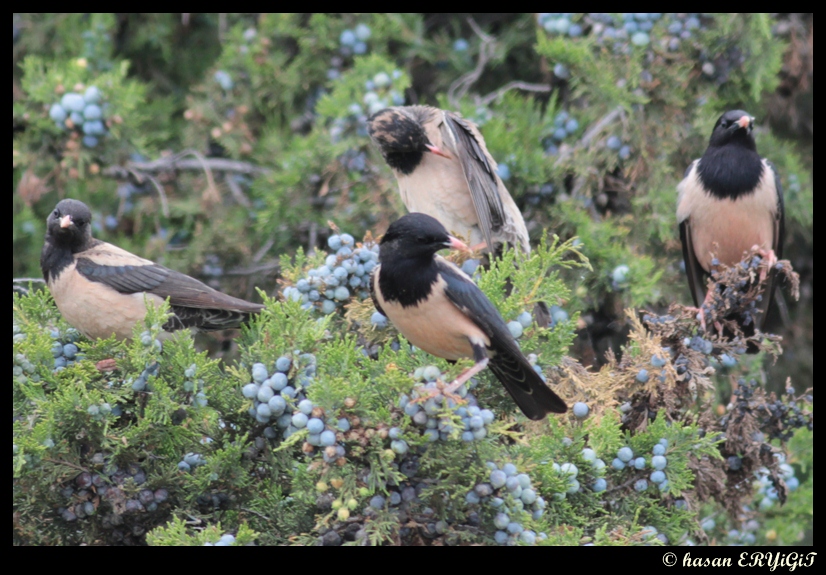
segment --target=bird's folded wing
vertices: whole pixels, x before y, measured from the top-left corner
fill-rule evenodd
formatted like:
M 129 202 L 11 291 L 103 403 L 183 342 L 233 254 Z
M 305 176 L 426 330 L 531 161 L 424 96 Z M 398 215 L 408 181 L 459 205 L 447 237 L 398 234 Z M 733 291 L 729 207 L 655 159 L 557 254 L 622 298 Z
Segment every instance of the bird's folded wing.
M 376 290 L 378 289 L 376 285 L 379 276 L 381 265 L 375 267 L 369 278 L 369 289 L 371 298 L 375 308 L 380 313 L 386 317 L 387 315 L 384 311 L 380 304 L 376 295 Z
M 494 169 L 494 163 L 484 146 L 482 137 L 474 126 L 456 114 L 445 112 L 445 127 L 453 133 L 450 139 L 456 142 L 456 152 L 467 182 L 481 230 L 489 248 L 493 248 L 493 233 L 501 230 L 506 221 L 505 209 L 499 191 L 498 177 Z
M 498 311 L 490 301 L 472 281 L 450 263 L 437 258 L 440 274 L 445 282 L 445 293 L 453 304 L 486 333 L 490 341 L 490 348 L 493 353 L 489 367 L 504 386 L 525 415 L 533 420 L 543 419 L 548 412 L 563 413 L 567 410 L 566 403 L 544 383 L 519 348 Z
M 785 216 L 784 195 L 781 180 L 778 172 L 774 164 L 764 159 L 764 163 L 771 171 L 776 190 L 777 198 L 777 211 L 775 215 L 775 221 L 774 234 L 772 248 L 778 260 L 783 258 L 783 249 L 785 237 Z M 760 304 L 760 308 L 762 312 L 762 317 L 760 321 L 761 328 L 765 326 L 770 309 L 774 303 L 778 280 L 776 270 L 770 270 L 768 282 L 763 300 Z
M 490 346 L 497 354 L 503 367 L 511 363 L 512 369 L 507 369 L 517 375 L 514 380 L 529 394 L 532 390 L 524 378 L 519 378 L 521 353 L 499 312 L 491 302 L 477 286 L 459 270 L 447 261 L 437 258 L 436 263 L 439 268 L 439 272 L 446 284 L 445 293 L 452 303 L 467 317 L 483 330 L 490 340 Z
M 773 245 L 773 249 L 778 259 L 782 259 L 783 255 L 783 247 L 785 239 L 785 215 L 784 194 L 780 177 L 774 164 L 764 159 L 765 164 L 771 169 L 773 174 L 777 197 L 777 210 L 775 222 L 775 231 Z
M 705 300 L 706 294 L 705 276 L 706 272 L 697 258 L 693 243 L 690 216 L 690 212 L 681 213 L 682 207 L 687 194 L 696 193 L 703 187 L 697 180 L 698 176 L 694 169 L 699 162 L 695 160 L 686 169 L 683 180 L 678 187 L 678 215 L 680 234 L 684 260 L 689 286 L 695 306 L 699 306 Z
M 140 258 L 108 244 L 101 244 L 85 252 L 77 255 L 76 270 L 88 280 L 103 284 L 123 294 L 131 294 L 144 292 L 156 295 L 165 299 L 169 298 L 172 306 L 215 309 L 224 309 L 245 312 L 254 312 L 262 310 L 262 306 L 225 295 L 195 279 Z
M 691 223 L 689 218 L 680 223 L 680 231 L 683 254 L 689 286 L 695 306 L 699 307 L 705 299 L 706 295 L 706 286 L 704 280 L 706 273 L 700 264 L 696 256 L 691 233 Z

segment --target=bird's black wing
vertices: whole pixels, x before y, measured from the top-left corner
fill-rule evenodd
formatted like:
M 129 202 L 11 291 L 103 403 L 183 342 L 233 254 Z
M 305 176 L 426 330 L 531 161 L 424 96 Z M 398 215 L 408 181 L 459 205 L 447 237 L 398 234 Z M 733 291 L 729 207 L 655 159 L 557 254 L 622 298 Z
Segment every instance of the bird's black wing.
M 696 257 L 691 234 L 690 218 L 680 223 L 680 232 L 684 261 L 690 290 L 695 306 L 699 307 L 705 299 L 706 295 L 706 289 L 705 280 L 706 272 L 700 264 Z
M 775 165 L 767 160 L 764 160 L 766 164 L 772 171 L 777 197 L 777 211 L 775 219 L 775 228 L 772 248 L 778 260 L 783 258 L 783 249 L 785 238 L 785 228 L 784 197 L 782 185 L 780 177 Z M 764 329 L 769 315 L 770 310 L 775 303 L 775 294 L 777 287 L 778 280 L 776 270 L 770 270 L 764 298 L 760 306 L 762 313 L 760 321 L 761 329 Z
M 106 285 L 123 294 L 148 293 L 170 300 L 172 306 L 254 312 L 260 311 L 262 306 L 232 297 L 217 291 L 197 280 L 159 265 L 103 265 L 93 259 L 80 256 L 76 262 L 76 270 L 88 280 Z
M 489 367 L 513 398 L 517 405 L 528 418 L 535 420 L 542 419 L 548 412 L 563 413 L 567 410 L 566 404 L 541 379 L 520 350 L 497 309 L 476 285 L 458 269 L 443 260 L 436 259 L 436 264 L 445 283 L 445 293 L 452 303 L 480 328 L 484 331 L 490 340 L 491 357 Z
M 235 327 L 251 314 L 262 310 L 263 306 L 232 297 L 217 291 L 193 278 L 140 258 L 107 244 L 99 243 L 91 250 L 76 255 L 76 271 L 88 280 L 105 285 L 123 294 L 149 293 L 170 301 L 171 311 L 178 317 L 170 320 L 170 326 L 175 328 L 188 327 L 198 327 L 205 330 L 215 330 Z
M 377 289 L 374 283 L 378 281 L 379 272 L 381 265 L 375 267 L 369 278 L 369 289 L 371 298 L 375 308 L 378 312 L 387 317 L 387 315 L 382 308 L 377 299 L 375 291 Z
M 505 209 L 499 193 L 499 179 L 493 166 L 493 162 L 480 141 L 481 136 L 470 123 L 456 114 L 446 111 L 444 115 L 446 128 L 450 130 L 456 143 L 456 152 L 467 182 L 482 233 L 489 249 L 493 251 L 493 232 L 501 230 L 506 221 Z
M 774 164 L 766 160 L 767 165 L 772 169 L 777 196 L 777 210 L 774 241 L 773 245 L 773 249 L 778 259 L 782 259 L 783 255 L 783 249 L 785 238 L 785 213 L 784 194 L 781 181 L 780 176 Z
M 161 266 L 133 264 L 124 263 L 120 265 L 105 264 L 90 257 L 86 257 L 81 254 L 76 261 L 76 268 L 79 273 L 90 281 L 103 284 L 123 294 L 131 294 L 143 292 L 152 292 L 167 281 L 170 271 Z
M 706 297 L 706 272 L 697 259 L 692 239 L 690 217 L 684 221 L 680 223 L 680 234 L 684 260 L 690 290 L 695 306 L 699 307 Z M 684 180 L 690 177 L 692 171 L 697 161 L 691 163 L 685 171 Z

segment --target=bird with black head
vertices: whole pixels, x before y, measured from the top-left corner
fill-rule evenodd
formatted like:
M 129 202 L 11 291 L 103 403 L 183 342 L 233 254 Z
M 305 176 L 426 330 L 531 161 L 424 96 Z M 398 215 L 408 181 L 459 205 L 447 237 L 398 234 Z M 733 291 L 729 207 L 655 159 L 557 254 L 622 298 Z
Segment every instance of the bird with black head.
M 505 242 L 526 253 L 530 252 L 529 236 L 523 217 L 497 172 L 497 165 L 487 149 L 484 139 L 475 124 L 456 113 L 429 106 L 401 106 L 381 110 L 368 120 L 368 133 L 396 177 L 401 197 L 409 212 L 417 212 L 431 215 L 453 233 L 469 237 L 473 248 L 493 252 Z
M 131 338 L 135 325 L 145 320 L 147 301 L 157 305 L 169 298 L 172 314 L 163 328 L 167 332 L 190 328 L 205 331 L 212 331 L 236 328 L 253 314 L 260 312 L 263 306 L 223 294 L 195 279 L 146 260 L 108 243 L 94 239 L 91 231 L 92 213 L 84 203 L 69 198 L 58 203 L 48 218 L 45 242 L 41 255 L 41 270 L 57 306 L 65 320 L 88 338 L 103 339 L 114 336 L 121 340 Z
M 451 393 L 488 366 L 528 418 L 539 421 L 549 413 L 564 413 L 568 407 L 542 380 L 521 351 L 497 309 L 469 277 L 456 266 L 436 253 L 447 248 L 467 250 L 467 246 L 449 234 L 440 222 L 425 214 L 413 213 L 402 217 L 391 225 L 381 242 L 380 264 L 374 271 L 371 280 L 371 292 L 376 308 L 389 319 L 410 343 L 431 354 L 449 360 L 472 357 L 476 363 L 446 388 L 446 392 Z
M 679 187 L 677 213 L 685 263 L 692 296 L 705 327 L 705 315 L 702 309 L 712 295 L 706 291 L 706 281 L 710 273 L 720 265 L 732 266 L 740 262 L 746 252 L 755 248 L 762 254 L 765 264 L 762 278 L 770 280 L 761 304 L 762 317 L 758 323 L 762 330 L 777 286 L 773 266 L 782 255 L 784 236 L 784 203 L 780 178 L 773 164 L 758 154 L 753 133 L 754 117 L 741 110 L 725 112 L 715 123 L 705 154 L 689 166 Z

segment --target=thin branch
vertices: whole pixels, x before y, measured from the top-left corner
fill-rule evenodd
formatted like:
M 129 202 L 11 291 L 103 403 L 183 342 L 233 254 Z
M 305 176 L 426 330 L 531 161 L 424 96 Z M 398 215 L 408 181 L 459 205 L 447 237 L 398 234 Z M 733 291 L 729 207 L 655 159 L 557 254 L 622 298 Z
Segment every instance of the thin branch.
M 233 173 L 253 176 L 266 173 L 271 171 L 265 168 L 244 162 L 218 158 L 183 159 L 189 154 L 184 152 L 184 158 L 179 154 L 149 162 L 129 162 L 122 166 L 111 166 L 103 170 L 102 174 L 107 177 L 123 180 L 129 179 L 130 174 L 158 174 L 168 172 L 193 171 L 203 171 L 206 167 L 213 172 Z
M 29 283 L 46 284 L 45 280 L 40 278 L 13 278 L 13 284 L 24 284 Z
M 520 81 L 512 81 L 501 88 L 489 94 L 481 99 L 480 101 L 482 105 L 486 106 L 498 99 L 506 93 L 512 90 L 517 89 L 530 92 L 535 92 L 539 93 L 544 92 L 549 92 L 553 89 L 550 85 L 544 84 L 533 84 Z
M 226 35 L 228 27 L 228 22 L 227 13 L 219 13 L 218 30 L 219 41 L 223 43 L 226 39 Z
M 483 73 L 486 66 L 493 57 L 495 52 L 495 38 L 485 33 L 478 25 L 473 18 L 468 18 L 467 22 L 473 30 L 482 41 L 480 48 L 479 57 L 475 69 L 456 80 L 450 87 L 448 91 L 448 100 L 452 108 L 457 108 L 460 99 L 466 95 L 471 86 L 477 82 Z
M 243 511 L 254 515 L 265 521 L 270 522 L 272 522 L 272 519 L 254 510 L 246 508 L 241 508 L 241 511 Z
M 164 217 L 168 219 L 170 215 L 168 203 L 166 195 L 163 187 L 157 179 L 151 175 L 146 174 L 146 178 L 151 182 L 158 193 L 161 202 L 162 208 L 162 212 Z
M 624 114 L 624 110 L 620 105 L 604 116 L 590 127 L 576 145 L 568 148 L 563 153 L 562 151 L 555 162 L 555 166 L 559 167 L 572 156 L 574 152 L 587 147 L 594 138 L 598 135 L 609 125 L 619 118 Z
M 273 246 L 275 242 L 274 238 L 270 238 L 255 254 L 252 260 L 256 264 L 260 262 L 267 253 Z
M 315 253 L 316 246 L 318 241 L 318 229 L 317 222 L 312 221 L 310 225 L 309 238 L 309 244 L 307 253 L 311 255 Z
M 248 209 L 252 206 L 249 200 L 244 194 L 242 190 L 240 185 L 236 182 L 234 178 L 230 177 L 225 177 L 224 179 L 233 197 L 238 204 Z
M 624 490 L 632 486 L 639 479 L 638 477 L 630 480 L 625 483 L 616 486 L 604 492 L 608 495 L 615 492 Z
M 561 151 L 558 157 L 554 163 L 555 167 L 561 167 L 575 152 L 586 148 L 591 144 L 592 140 L 600 134 L 607 127 L 616 120 L 624 115 L 624 110 L 620 105 L 605 115 L 599 120 L 591 125 L 576 145 L 568 147 Z M 575 178 L 570 197 L 579 198 L 581 190 L 586 186 L 586 176 L 580 175 Z M 592 201 L 589 207 L 589 212 L 593 220 L 597 222 L 601 221 L 601 217 Z
M 91 473 L 89 470 L 78 465 L 69 462 L 49 459 L 44 459 L 43 461 L 57 465 L 65 466 L 82 472 Z

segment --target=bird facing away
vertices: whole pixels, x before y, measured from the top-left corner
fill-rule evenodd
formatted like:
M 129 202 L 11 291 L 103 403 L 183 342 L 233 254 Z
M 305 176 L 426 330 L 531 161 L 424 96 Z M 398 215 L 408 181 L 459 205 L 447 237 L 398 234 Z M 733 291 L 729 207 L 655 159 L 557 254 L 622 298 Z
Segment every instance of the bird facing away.
M 419 213 L 411 213 L 394 222 L 381 240 L 380 265 L 375 269 L 371 282 L 371 292 L 376 308 L 391 321 L 410 343 L 431 354 L 449 360 L 471 357 L 476 363 L 448 387 L 448 392 L 452 392 L 486 367 L 490 368 L 528 418 L 539 421 L 549 412 L 564 413 L 567 409 L 565 403 L 545 384 L 522 353 L 497 309 L 469 277 L 454 265 L 435 253 L 445 248 L 468 249 L 462 242 L 450 236 L 444 226 L 432 217 Z
M 252 314 L 262 311 L 263 306 L 227 296 L 190 277 L 141 258 L 117 247 L 93 238 L 91 232 L 91 211 L 80 201 L 67 199 L 60 202 L 48 218 L 45 243 L 41 256 L 41 270 L 59 310 L 67 322 L 90 339 L 104 339 L 114 335 L 120 340 L 131 338 L 134 326 L 145 318 L 147 300 L 159 305 L 169 297 L 172 314 L 163 329 L 167 332 L 190 328 L 208 331 L 236 328 Z
M 771 269 L 782 253 L 784 234 L 784 205 L 780 179 L 773 165 L 758 155 L 753 134 L 753 117 L 740 109 L 724 113 L 715 124 L 708 147 L 702 157 L 691 164 L 678 188 L 678 202 L 677 213 L 688 280 L 695 304 L 701 308 L 704 301 L 708 303 L 710 294 L 706 294 L 706 278 L 717 265 L 733 266 L 741 260 L 746 252 L 757 246 Z M 767 292 L 760 305 L 762 313 L 759 323 L 762 330 L 776 286 L 773 272 L 769 277 Z
M 523 217 L 497 172 L 497 165 L 487 150 L 484 139 L 475 124 L 455 113 L 427 106 L 388 107 L 368 119 L 368 132 L 397 178 L 401 198 L 409 212 L 419 212 L 432 216 L 454 234 L 469 235 L 474 249 L 483 245 L 487 251 L 495 251 L 498 244 L 507 243 L 526 253 L 530 252 L 529 236 Z

